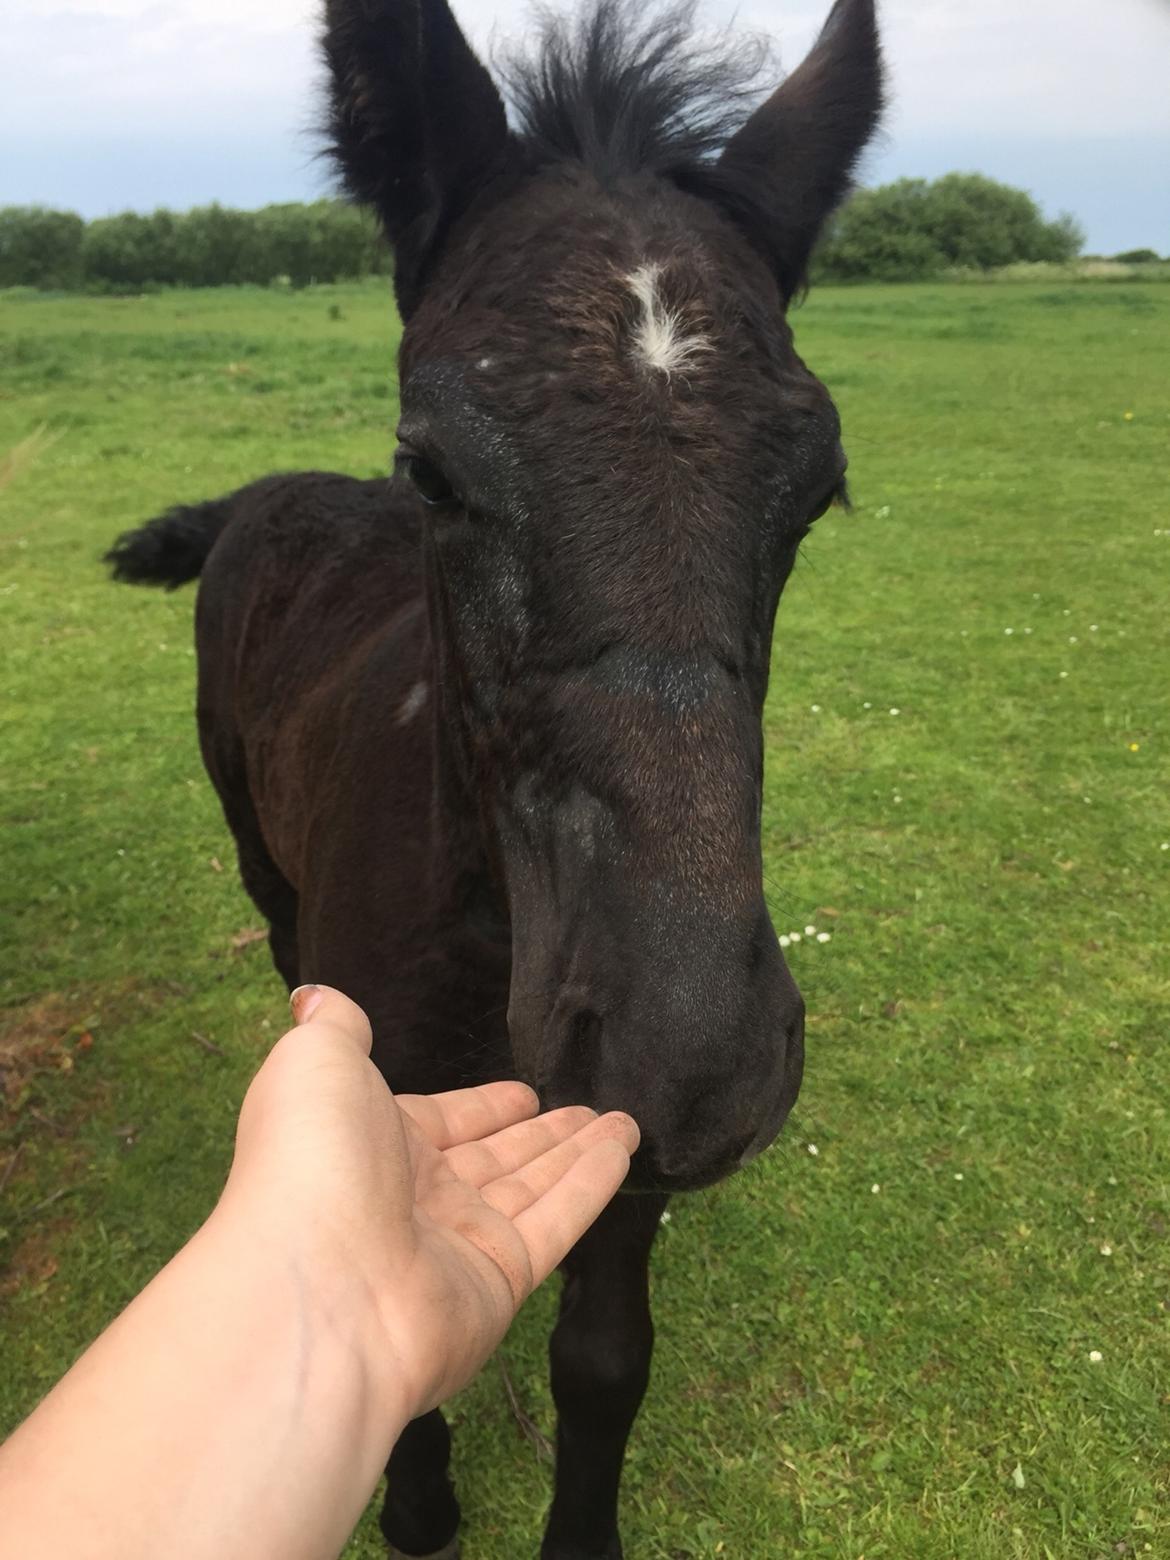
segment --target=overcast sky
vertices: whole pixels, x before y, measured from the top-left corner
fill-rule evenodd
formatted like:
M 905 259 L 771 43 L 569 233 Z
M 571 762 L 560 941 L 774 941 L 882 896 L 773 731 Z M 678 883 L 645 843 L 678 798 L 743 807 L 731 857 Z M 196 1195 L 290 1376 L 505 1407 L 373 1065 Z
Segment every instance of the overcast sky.
M 77 209 L 89 217 L 128 208 L 183 207 L 212 200 L 245 206 L 315 196 L 328 187 L 311 135 L 321 83 L 314 49 L 316 5 L 304 0 L 23 0 L 6 8 L 0 57 L 0 204 L 37 202 Z M 1050 215 L 1069 209 L 1085 224 L 1091 252 L 1148 245 L 1170 254 L 1170 0 L 885 0 L 881 13 L 895 96 L 884 142 L 865 168 L 867 182 L 972 168 L 1031 190 Z M 828 8 L 829 0 L 705 0 L 700 15 L 716 25 L 732 20 L 774 38 L 785 70 L 797 64 Z M 456 12 L 476 45 L 486 49 L 493 35 L 523 36 L 528 0 L 454 0 Z

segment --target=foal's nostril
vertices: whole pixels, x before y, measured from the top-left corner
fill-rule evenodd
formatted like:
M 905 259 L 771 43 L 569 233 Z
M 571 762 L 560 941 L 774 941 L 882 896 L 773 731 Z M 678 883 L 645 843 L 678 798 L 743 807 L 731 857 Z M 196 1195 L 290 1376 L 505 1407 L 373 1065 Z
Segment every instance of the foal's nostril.
M 652 1143 L 647 1148 L 644 1141 L 632 1160 L 629 1184 L 639 1190 L 678 1192 L 698 1190 L 722 1180 L 739 1166 L 740 1156 L 722 1155 L 716 1158 L 701 1156 L 661 1157 Z

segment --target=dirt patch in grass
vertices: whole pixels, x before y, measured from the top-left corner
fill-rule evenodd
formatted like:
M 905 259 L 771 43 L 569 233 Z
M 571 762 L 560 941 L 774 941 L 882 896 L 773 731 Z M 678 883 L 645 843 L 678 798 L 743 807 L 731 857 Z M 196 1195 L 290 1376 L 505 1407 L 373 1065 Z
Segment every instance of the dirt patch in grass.
M 90 1075 L 79 1088 L 62 1090 L 54 1085 L 79 1072 L 79 1065 L 93 1046 L 99 1008 L 91 992 L 50 993 L 0 1015 L 0 1141 L 7 1149 L 0 1164 L 0 1206 L 16 1203 L 11 1193 L 19 1186 L 25 1206 L 13 1214 L 10 1227 L 0 1230 L 0 1300 L 27 1291 L 43 1290 L 56 1274 L 61 1240 L 71 1227 L 71 1219 L 53 1207 L 69 1189 L 76 1176 L 82 1152 L 75 1140 L 76 1125 L 84 1115 L 101 1106 L 104 1088 Z M 28 1205 L 43 1190 L 49 1163 L 56 1186 Z
M 109 1032 L 184 993 L 174 986 L 148 986 L 134 979 L 111 985 L 45 994 L 0 1013 L 0 1139 L 15 1147 L 30 1124 L 61 1137 L 71 1137 L 80 1113 L 94 1110 L 97 1081 L 91 1074 L 75 1093 L 54 1086 L 59 1080 L 83 1076 L 85 1059 Z
M 174 998 L 171 991 L 130 981 L 106 988 L 86 988 L 68 992 L 50 992 L 0 1014 L 0 1199 L 8 1199 L 15 1186 L 33 1186 L 33 1197 L 43 1182 L 47 1161 L 51 1161 L 56 1187 L 45 1190 L 46 1200 L 23 1212 L 25 1220 L 56 1199 L 60 1185 L 71 1185 L 82 1151 L 75 1140 L 79 1123 L 109 1113 L 110 1084 L 85 1062 L 106 1033 L 114 1033 L 132 1014 Z M 56 1225 L 37 1219 L 37 1236 L 48 1242 Z M 27 1259 L 30 1273 L 44 1265 L 34 1251 Z M 19 1266 L 26 1239 L 9 1260 Z
M 23 1118 L 46 1119 L 37 1106 L 39 1087 L 49 1076 L 72 1073 L 79 1058 L 92 1048 L 95 1005 L 90 994 L 79 993 L 49 993 L 0 1016 L 0 1129 L 6 1133 L 18 1126 Z M 62 1123 L 50 1122 L 52 1130 L 62 1130 Z
M 111 1087 L 105 1077 L 85 1063 L 104 1033 L 112 1033 L 137 1009 L 153 1007 L 173 994 L 126 981 L 115 986 L 46 993 L 0 1014 L 0 1208 L 8 1208 L 0 1228 L 0 1298 L 44 1291 L 56 1273 L 62 1243 L 74 1226 L 69 1207 L 85 1176 L 85 1147 L 77 1130 L 83 1122 L 110 1114 Z
M 72 1227 L 72 1220 L 60 1219 L 30 1230 L 23 1238 L 18 1240 L 0 1272 L 0 1299 L 5 1299 L 24 1291 L 42 1292 L 57 1273 L 60 1242 Z

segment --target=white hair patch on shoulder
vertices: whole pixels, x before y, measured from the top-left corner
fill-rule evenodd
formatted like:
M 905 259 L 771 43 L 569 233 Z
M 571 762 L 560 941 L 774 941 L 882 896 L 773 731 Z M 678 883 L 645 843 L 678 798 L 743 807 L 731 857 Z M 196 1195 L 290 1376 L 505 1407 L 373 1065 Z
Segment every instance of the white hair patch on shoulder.
M 711 342 L 702 334 L 687 334 L 681 313 L 664 305 L 659 288 L 662 267 L 654 263 L 646 263 L 627 276 L 627 284 L 641 306 L 641 315 L 636 325 L 634 336 L 635 351 L 646 367 L 664 372 L 668 377 L 692 366 L 696 358 L 712 350 Z
M 412 686 L 403 700 L 399 708 L 396 720 L 397 726 L 404 726 L 414 719 L 422 710 L 427 701 L 429 690 L 428 683 L 420 680 Z

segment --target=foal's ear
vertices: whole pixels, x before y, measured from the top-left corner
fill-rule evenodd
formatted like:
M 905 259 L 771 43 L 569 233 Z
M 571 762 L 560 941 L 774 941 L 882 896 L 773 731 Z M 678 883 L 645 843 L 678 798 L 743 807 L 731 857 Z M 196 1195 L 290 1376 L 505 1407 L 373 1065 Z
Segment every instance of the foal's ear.
M 883 72 L 873 0 L 837 0 L 815 44 L 805 60 L 730 139 L 720 159 L 719 170 L 733 193 L 739 191 L 756 211 L 755 228 L 763 215 L 764 232 L 758 234 L 774 261 L 785 302 L 801 287 L 813 246 L 827 218 L 847 194 L 858 159 L 877 126 L 883 105 Z
M 396 253 L 396 289 L 404 318 L 416 304 L 428 262 L 433 259 L 449 226 L 505 164 L 510 140 L 503 102 L 491 78 L 463 36 L 445 0 L 326 0 L 323 46 L 329 73 L 329 127 L 331 152 L 351 196 L 375 208 Z

